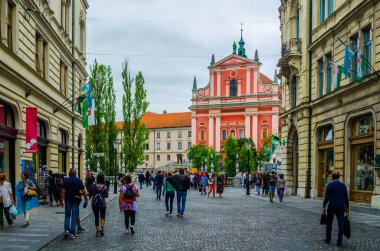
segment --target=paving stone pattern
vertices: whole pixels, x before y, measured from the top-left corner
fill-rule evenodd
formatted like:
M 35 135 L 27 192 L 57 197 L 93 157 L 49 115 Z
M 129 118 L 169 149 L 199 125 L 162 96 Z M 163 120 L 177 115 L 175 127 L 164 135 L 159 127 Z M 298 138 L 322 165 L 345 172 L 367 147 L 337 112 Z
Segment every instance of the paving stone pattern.
M 333 244 L 328 245 L 323 242 L 324 238 L 325 227 L 319 225 L 320 214 L 276 203 L 272 203 L 243 195 L 240 189 L 227 188 L 222 198 L 209 198 L 202 196 L 196 190 L 188 193 L 185 215 L 183 219 L 175 217 L 165 217 L 165 208 L 163 200 L 157 201 L 153 191 L 144 187 L 138 202 L 139 210 L 135 227 L 136 231 L 135 235 L 125 235 L 124 217 L 117 209 L 117 200 L 112 200 L 107 209 L 105 236 L 101 237 L 95 237 L 94 217 L 90 216 L 82 223 L 87 230 L 74 240 L 64 240 L 62 235 L 42 249 L 45 250 L 182 250 L 302 250 L 380 250 L 380 228 L 352 222 L 352 236 L 350 240 L 344 239 L 344 247 L 340 248 L 335 245 L 337 233 L 336 222 L 333 229 Z

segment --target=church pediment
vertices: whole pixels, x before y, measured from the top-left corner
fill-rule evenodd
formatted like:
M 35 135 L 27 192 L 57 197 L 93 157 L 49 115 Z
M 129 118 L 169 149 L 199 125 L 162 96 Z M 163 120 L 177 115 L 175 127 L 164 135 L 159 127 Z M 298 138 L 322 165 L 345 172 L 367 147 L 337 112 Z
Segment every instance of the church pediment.
M 245 58 L 238 56 L 233 54 L 217 62 L 213 65 L 208 68 L 222 67 L 229 66 L 246 64 L 250 64 L 255 63 L 255 61 Z

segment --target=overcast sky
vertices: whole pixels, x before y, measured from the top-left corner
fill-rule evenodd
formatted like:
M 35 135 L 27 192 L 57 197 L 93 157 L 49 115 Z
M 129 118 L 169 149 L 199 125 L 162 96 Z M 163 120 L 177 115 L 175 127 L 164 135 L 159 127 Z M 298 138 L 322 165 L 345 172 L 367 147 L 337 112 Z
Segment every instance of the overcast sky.
M 231 54 L 233 41 L 240 41 L 240 22 L 243 22 L 243 37 L 246 44 L 246 55 L 253 60 L 255 49 L 258 49 L 260 60 L 263 64 L 261 71 L 273 80 L 274 71 L 280 54 L 280 33 L 278 15 L 279 0 L 105 0 L 91 0 L 88 12 L 87 31 L 87 57 L 88 67 L 96 59 L 101 63 L 112 66 L 117 96 L 117 121 L 122 120 L 121 104 L 122 94 L 121 73 L 122 63 L 127 57 L 133 76 L 140 70 L 145 79 L 150 111 L 160 113 L 164 110 L 171 112 L 189 111 L 193 78 L 197 76 L 198 88 L 206 86 L 209 80 L 208 68 L 213 52 L 217 61 Z

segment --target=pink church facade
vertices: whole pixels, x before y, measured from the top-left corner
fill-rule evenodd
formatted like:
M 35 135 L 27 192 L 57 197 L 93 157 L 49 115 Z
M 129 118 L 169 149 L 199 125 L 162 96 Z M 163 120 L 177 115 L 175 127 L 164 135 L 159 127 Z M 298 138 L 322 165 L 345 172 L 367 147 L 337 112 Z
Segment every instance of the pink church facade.
M 202 88 L 197 88 L 196 78 L 194 81 L 192 95 L 192 105 L 189 107 L 192 112 L 192 144 L 202 144 L 214 147 L 216 151 L 220 151 L 225 143 L 227 137 L 231 135 L 236 138 L 251 138 L 259 150 L 265 138 L 272 134 L 278 135 L 281 125 L 279 117 L 279 113 L 281 108 L 281 89 L 275 77 L 275 82 L 260 72 L 261 64 L 259 60 L 257 50 L 253 60 L 247 58 L 245 54 L 244 43 L 242 38 L 239 43 L 240 46 L 237 54 L 235 42 L 233 53 L 225 58 L 215 63 L 213 55 L 209 71 L 209 82 L 207 86 Z

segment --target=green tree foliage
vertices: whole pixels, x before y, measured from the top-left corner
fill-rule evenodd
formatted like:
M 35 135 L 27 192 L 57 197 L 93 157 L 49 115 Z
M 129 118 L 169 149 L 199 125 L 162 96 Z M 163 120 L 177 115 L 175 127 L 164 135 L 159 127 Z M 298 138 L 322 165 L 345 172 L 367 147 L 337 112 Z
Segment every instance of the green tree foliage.
M 199 169 L 203 168 L 202 164 L 207 158 L 208 152 L 207 148 L 203 145 L 199 144 L 200 145 L 192 145 L 187 155 L 188 159 L 190 159 L 192 163 L 193 166 L 198 168 Z
M 239 169 L 244 172 L 249 172 L 256 171 L 257 169 L 257 154 L 256 149 L 254 145 L 249 149 L 249 169 L 247 168 L 248 166 L 248 151 L 246 145 L 244 145 L 240 148 L 239 161 Z
M 236 175 L 236 160 L 237 162 L 236 156 L 239 151 L 239 149 L 238 142 L 231 136 L 230 136 L 226 139 L 226 143 L 223 147 L 223 152 L 225 156 L 224 162 L 223 164 L 223 168 L 226 169 L 227 173 L 229 177 L 232 177 Z
M 207 172 L 211 172 L 211 162 L 213 163 L 214 167 L 214 173 L 218 173 L 220 171 L 219 164 L 221 159 L 221 155 L 218 153 L 216 153 L 215 149 L 211 146 L 210 146 L 207 151 Z M 211 157 L 212 155 L 212 159 Z
M 145 81 L 141 71 L 137 74 L 135 79 L 132 79 L 129 70 L 127 61 L 124 61 L 122 73 L 124 93 L 122 102 L 123 106 L 124 127 L 123 129 L 124 133 L 123 146 L 122 148 L 124 161 L 129 172 L 134 171 L 137 166 L 145 161 L 144 148 L 148 133 L 149 133 L 148 129 L 145 124 L 141 120 L 147 110 L 149 104 L 146 100 L 146 91 L 144 87 Z
M 111 67 L 99 64 L 96 60 L 90 68 L 91 74 L 89 79 L 92 83 L 93 97 L 93 102 L 95 105 L 95 112 L 94 116 L 95 120 L 95 125 L 86 129 L 86 155 L 87 163 L 89 163 L 91 170 L 96 170 L 97 166 L 97 159 L 92 155 L 95 153 L 104 153 L 105 155 L 100 160 L 101 169 L 109 175 L 113 173 L 114 167 L 114 160 L 115 156 L 113 148 L 113 143 L 116 139 L 117 135 L 117 131 L 115 127 L 116 105 L 116 96 L 114 87 Z

